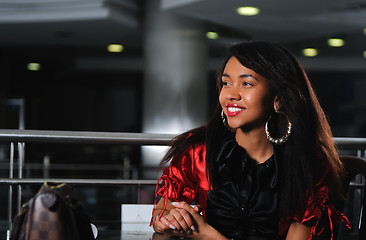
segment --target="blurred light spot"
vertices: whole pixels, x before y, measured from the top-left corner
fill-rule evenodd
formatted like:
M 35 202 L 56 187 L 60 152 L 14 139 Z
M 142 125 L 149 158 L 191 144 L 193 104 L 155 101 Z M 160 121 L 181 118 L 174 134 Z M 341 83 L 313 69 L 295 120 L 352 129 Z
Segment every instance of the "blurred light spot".
M 329 38 L 327 42 L 329 46 L 334 47 L 340 47 L 344 46 L 345 42 L 343 39 L 339 38 Z
M 157 166 L 160 162 L 169 149 L 169 147 L 167 146 L 143 146 L 141 147 L 142 151 L 142 156 L 144 163 L 145 166 Z
M 109 52 L 116 52 L 114 53 L 118 52 L 122 52 L 124 48 L 123 45 L 117 44 L 109 44 L 107 48 Z
M 255 7 L 245 6 L 247 7 L 240 7 L 236 9 L 237 13 L 240 15 L 248 16 L 252 16 L 256 15 L 260 13 L 260 9 Z
M 366 28 L 363 29 L 363 34 L 366 35 Z
M 97 204 L 98 201 L 97 200 L 96 196 L 88 196 L 86 201 L 87 201 L 88 204 L 93 205 Z
M 217 32 L 207 32 L 206 35 L 207 38 L 210 39 L 215 40 L 213 39 L 218 39 L 219 36 Z
M 42 66 L 38 63 L 28 63 L 27 68 L 29 71 L 39 71 L 41 67 Z
M 363 52 L 363 57 L 366 58 L 366 51 Z
M 303 48 L 302 54 L 307 57 L 313 57 L 318 55 L 318 53 L 317 49 L 313 48 L 305 48 L 304 50 Z

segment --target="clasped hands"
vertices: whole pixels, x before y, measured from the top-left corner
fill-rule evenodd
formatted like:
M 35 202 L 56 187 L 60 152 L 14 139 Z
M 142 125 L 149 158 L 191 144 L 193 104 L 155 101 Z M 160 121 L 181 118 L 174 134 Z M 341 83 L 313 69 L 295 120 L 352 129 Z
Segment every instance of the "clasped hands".
M 194 205 L 192 206 L 187 203 L 183 201 L 184 202 L 173 202 L 170 204 L 174 206 L 168 213 L 160 218 L 157 216 L 154 222 L 155 228 L 158 232 L 163 233 L 167 233 L 174 236 L 178 236 L 187 238 L 191 238 L 195 236 L 200 235 L 205 232 L 205 228 L 209 227 L 204 218 L 201 214 L 201 209 L 199 205 Z

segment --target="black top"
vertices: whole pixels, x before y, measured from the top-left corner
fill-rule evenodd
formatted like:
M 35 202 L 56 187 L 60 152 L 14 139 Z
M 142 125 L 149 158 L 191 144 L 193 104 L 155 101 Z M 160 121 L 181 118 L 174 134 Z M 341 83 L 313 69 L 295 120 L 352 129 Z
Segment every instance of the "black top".
M 233 137 L 225 138 L 225 139 L 213 164 L 212 183 L 213 190 L 208 192 L 207 199 L 206 215 L 208 223 L 225 236 L 231 239 L 260 240 L 276 239 L 278 235 L 279 222 L 278 217 L 277 200 L 278 196 L 277 185 L 277 166 L 275 154 L 263 163 L 257 164 L 254 160 L 250 159 L 245 150 L 239 146 Z

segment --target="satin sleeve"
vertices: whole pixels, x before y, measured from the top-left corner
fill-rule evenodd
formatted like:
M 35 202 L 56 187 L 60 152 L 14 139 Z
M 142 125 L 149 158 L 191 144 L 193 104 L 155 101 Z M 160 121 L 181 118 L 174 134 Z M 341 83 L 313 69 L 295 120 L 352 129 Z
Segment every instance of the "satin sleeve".
M 154 216 L 157 197 L 158 194 L 166 201 L 162 212 L 160 213 L 159 218 L 161 217 L 166 208 L 168 199 L 172 201 L 184 201 L 188 203 L 195 201 L 205 209 L 206 199 L 208 187 L 208 182 L 206 177 L 205 164 L 206 149 L 204 144 L 201 144 L 192 146 L 184 151 L 184 152 L 173 158 L 168 167 L 165 168 L 161 177 L 160 177 L 156 186 L 154 208 L 152 213 Z
M 299 214 L 293 217 L 289 218 L 290 222 L 296 221 L 311 227 L 311 232 L 308 240 L 317 239 L 326 239 L 322 236 L 327 236 L 326 240 L 327 239 L 333 239 L 334 233 L 334 223 L 338 224 L 343 221 L 348 228 L 352 228 L 346 216 L 335 208 L 329 203 L 329 190 L 327 186 L 321 186 L 317 191 L 314 197 L 309 198 L 306 205 L 305 211 L 303 214 Z
M 342 222 L 351 230 L 351 225 L 349 221 L 346 216 L 332 205 L 329 200 L 330 193 L 329 186 L 325 184 L 328 174 L 329 176 L 330 167 L 327 165 L 322 176 L 317 184 L 316 184 L 313 195 L 308 197 L 304 211 L 297 214 L 292 217 L 289 217 L 287 222 L 283 224 L 280 224 L 280 232 L 287 232 L 291 222 L 296 221 L 305 225 L 311 227 L 311 232 L 308 240 L 323 239 L 333 239 L 334 235 L 334 230 L 335 224 L 339 224 Z

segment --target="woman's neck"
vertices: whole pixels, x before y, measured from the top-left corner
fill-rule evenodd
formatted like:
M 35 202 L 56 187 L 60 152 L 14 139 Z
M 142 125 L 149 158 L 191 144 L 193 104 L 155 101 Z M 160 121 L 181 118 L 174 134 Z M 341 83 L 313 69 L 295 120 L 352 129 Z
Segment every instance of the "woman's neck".
M 253 130 L 249 132 L 245 132 L 241 129 L 237 129 L 235 134 L 235 138 L 238 144 L 239 145 L 245 149 L 249 157 L 254 160 L 259 164 L 264 162 L 270 158 L 273 154 L 273 147 L 271 143 L 266 139 L 264 128 L 262 129 L 264 130 Z

